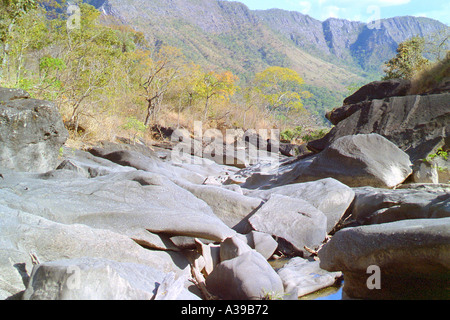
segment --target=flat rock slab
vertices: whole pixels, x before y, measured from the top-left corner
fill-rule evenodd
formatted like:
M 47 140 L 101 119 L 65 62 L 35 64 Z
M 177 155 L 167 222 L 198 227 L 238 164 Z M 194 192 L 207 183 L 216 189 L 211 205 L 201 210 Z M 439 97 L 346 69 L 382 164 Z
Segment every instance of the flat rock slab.
M 277 187 L 267 190 L 255 190 L 247 191 L 247 196 L 257 197 L 267 201 L 272 194 L 277 194 L 284 195 L 289 197 L 303 200 L 308 202 L 327 216 L 327 232 L 330 232 L 338 222 L 346 211 L 354 199 L 355 193 L 351 188 L 332 178 L 327 178 L 325 179 L 303 183 L 290 184 L 283 186 Z
M 304 246 L 311 248 L 319 246 L 326 237 L 327 219 L 323 213 L 306 201 L 277 194 L 273 194 L 270 198 L 249 220 L 254 229 L 258 231 L 263 232 L 282 238 L 290 243 L 299 251 L 304 251 Z
M 57 170 L 55 178 L 48 174 L 44 176 L 5 174 L 3 179 L 0 179 L 0 203 L 11 208 L 41 216 L 50 220 L 66 224 L 84 224 L 95 228 L 106 229 L 126 235 L 133 239 L 147 241 L 152 239 L 141 239 L 142 235 L 148 230 L 155 233 L 163 233 L 171 235 L 181 235 L 209 239 L 219 241 L 235 234 L 233 230 L 228 227 L 218 218 L 214 214 L 207 204 L 160 175 L 139 171 L 115 173 L 93 179 L 68 177 L 62 177 Z
M 262 201 L 253 197 L 249 197 L 234 191 L 222 187 L 209 185 L 197 185 L 189 183 L 183 183 L 177 182 L 177 184 L 190 192 L 198 198 L 206 202 L 213 211 L 215 215 L 223 221 L 228 227 L 232 228 L 238 232 L 244 234 L 252 231 L 246 218 L 253 213 L 262 205 Z
M 5 299 L 16 296 L 26 289 L 33 266 L 30 254 L 35 254 L 41 263 L 69 258 L 74 259 L 89 257 L 101 258 L 113 260 L 118 262 L 135 263 L 158 269 L 162 272 L 167 273 L 174 272 L 182 275 L 189 266 L 188 261 L 179 253 L 171 252 L 146 250 L 128 237 L 109 230 L 99 229 L 80 224 L 67 225 L 51 221 L 42 217 L 0 205 L 0 299 Z
M 48 262 L 35 266 L 32 273 L 27 290 L 23 294 L 23 300 L 149 300 L 154 299 L 167 275 L 159 270 L 143 265 L 132 263 L 123 263 L 105 259 L 89 258 L 81 258 Z M 181 288 L 177 290 L 181 299 L 194 298 L 183 286 L 181 281 Z M 169 292 L 171 288 L 163 288 Z M 179 298 L 175 296 L 173 300 Z

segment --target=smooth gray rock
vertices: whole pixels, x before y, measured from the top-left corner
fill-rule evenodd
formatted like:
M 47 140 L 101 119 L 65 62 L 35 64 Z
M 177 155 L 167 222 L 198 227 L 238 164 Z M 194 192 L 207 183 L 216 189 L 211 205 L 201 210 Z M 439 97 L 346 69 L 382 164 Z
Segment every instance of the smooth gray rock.
M 255 165 L 239 171 L 232 178 L 242 182 L 242 188 L 253 190 L 263 190 L 295 183 L 296 178 L 306 169 L 317 156 L 310 156 L 312 157 L 289 159 L 289 161 L 281 161 L 278 163 L 267 164 L 261 163 Z
M 105 259 L 88 258 L 47 262 L 34 267 L 31 276 L 27 290 L 23 294 L 23 300 L 152 300 L 159 291 L 160 286 L 168 276 L 159 270 L 143 265 L 131 263 L 122 263 Z M 172 300 L 176 300 L 185 290 L 183 285 L 185 281 L 182 277 L 181 287 L 176 289 L 176 294 L 172 296 Z M 167 283 L 163 289 L 169 291 Z
M 387 98 L 364 103 L 346 118 L 341 120 L 324 138 L 310 142 L 307 147 L 319 153 L 338 139 L 350 135 L 376 133 L 388 139 L 409 155 L 413 163 L 419 160 L 424 159 L 431 153 L 435 153 L 439 147 L 449 148 L 450 118 L 449 103 L 450 93 L 440 93 L 442 94 L 414 95 Z
M 29 254 L 35 254 L 42 263 L 64 259 L 74 259 L 86 257 L 110 259 L 119 262 L 137 263 L 155 268 L 166 273 L 174 272 L 178 275 L 183 274 L 187 268 L 189 272 L 189 263 L 180 253 L 171 252 L 146 250 L 128 237 L 109 230 L 93 228 L 82 224 L 73 224 L 69 225 L 55 222 L 26 212 L 0 205 L 0 299 L 4 299 L 18 295 L 26 288 L 33 265 Z
M 269 234 L 262 232 L 252 231 L 245 235 L 237 234 L 237 236 L 244 241 L 253 249 L 260 253 L 264 258 L 269 259 L 271 258 L 278 247 L 277 241 Z
M 335 141 L 315 158 L 313 162 L 300 173 L 295 182 L 301 182 L 321 179 L 322 178 L 331 177 L 350 187 L 371 186 L 375 187 L 390 188 L 394 187 L 404 182 L 407 177 L 412 173 L 412 164 L 408 155 L 387 139 L 377 134 L 362 134 L 342 137 Z
M 252 251 L 251 247 L 237 236 L 236 236 L 225 239 L 221 244 L 220 247 L 220 261 L 222 262 L 228 260 L 233 259 L 247 252 Z
M 132 150 L 119 149 L 120 150 L 112 151 L 110 149 L 94 148 L 87 150 L 96 157 L 100 157 L 125 167 L 130 167 L 139 170 L 158 174 L 164 176 L 170 180 L 173 179 L 181 179 L 193 183 L 200 184 L 206 179 L 198 174 L 189 170 L 166 163 L 161 160 L 154 154 L 147 154 L 145 155 L 139 152 Z M 117 146 L 113 149 L 118 149 Z
M 134 167 L 122 166 L 103 158 L 95 156 L 88 152 L 64 147 L 63 150 L 63 157 L 64 159 L 57 168 L 57 170 L 69 170 L 73 171 L 77 173 L 81 176 L 88 178 L 95 178 L 95 177 L 107 175 L 111 173 L 126 172 L 137 171 Z
M 267 190 L 252 190 L 247 192 L 247 196 L 257 197 L 267 201 L 272 194 L 278 194 L 307 201 L 323 213 L 324 213 L 327 218 L 327 232 L 330 232 L 339 221 L 354 199 L 355 193 L 351 188 L 332 178 L 329 178 L 321 180 L 303 183 L 290 184 L 283 186 L 277 187 Z
M 306 201 L 277 194 L 273 194 L 269 199 L 249 220 L 251 224 L 256 231 L 264 232 L 274 236 L 282 238 L 292 244 L 297 251 L 304 251 L 304 246 L 311 248 L 319 246 L 326 237 L 327 233 L 327 218 L 323 213 Z
M 126 235 L 138 241 L 152 243 L 153 237 L 148 232 L 204 238 L 219 241 L 234 235 L 235 231 L 229 228 L 218 218 L 214 214 L 207 204 L 160 175 L 141 171 L 115 173 L 91 179 L 83 178 L 76 178 L 43 179 L 35 175 L 4 174 L 4 178 L 0 180 L 0 203 L 11 208 L 35 214 L 56 222 L 67 224 L 83 224 L 96 228 L 106 229 Z
M 253 250 L 242 254 L 235 258 L 221 262 L 207 278 L 206 283 L 208 290 L 213 294 L 225 300 L 258 300 L 263 298 L 267 295 L 284 295 L 284 290 L 282 282 L 278 275 L 262 255 Z
M 416 219 L 439 218 L 450 217 L 450 193 L 437 190 L 425 190 L 403 189 L 392 190 L 367 187 L 362 188 L 355 188 L 356 196 L 351 211 L 352 218 L 362 225 L 367 224 L 376 224 L 408 219 Z
M 5 171 L 5 170 L 22 172 L 37 172 L 42 173 L 54 169 L 58 166 L 59 160 L 58 160 L 60 149 L 68 137 L 68 133 L 64 126 L 62 119 L 56 106 L 51 102 L 33 99 L 29 99 L 29 95 L 22 90 L 2 89 L 0 91 L 0 170 Z
M 377 134 L 362 134 L 342 137 L 336 140 L 323 151 L 316 155 L 305 158 L 301 157 L 287 162 L 283 162 L 274 167 L 262 168 L 255 167 L 253 173 L 248 168 L 246 173 L 247 177 L 242 187 L 249 189 L 269 189 L 289 184 L 313 181 L 329 178 L 333 178 L 350 187 L 370 186 L 388 188 L 392 188 L 405 181 L 412 172 L 412 164 L 408 155 L 391 142 Z
M 371 299 L 423 299 L 448 297 L 448 292 L 450 268 L 450 218 L 443 218 L 439 219 L 427 219 L 405 220 L 389 223 L 344 229 L 336 233 L 330 241 L 319 251 L 320 267 L 331 272 L 342 271 L 345 279 L 344 291 L 350 298 Z M 371 266 L 379 267 L 381 288 L 371 290 L 367 284 L 374 272 Z
M 248 233 L 251 229 L 247 218 L 252 214 L 262 205 L 262 201 L 252 197 L 248 197 L 233 191 L 221 187 L 209 185 L 197 185 L 189 183 L 183 183 L 177 182 L 177 184 L 190 192 L 198 198 L 206 202 L 213 211 L 215 215 L 219 218 L 229 227 L 240 233 Z

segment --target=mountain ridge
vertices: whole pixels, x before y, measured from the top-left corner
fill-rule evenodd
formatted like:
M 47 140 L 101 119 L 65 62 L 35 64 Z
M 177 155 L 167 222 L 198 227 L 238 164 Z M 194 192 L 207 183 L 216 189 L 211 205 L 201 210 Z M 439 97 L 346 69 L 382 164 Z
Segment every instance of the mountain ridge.
M 217 67 L 229 69 L 245 79 L 269 66 L 276 65 L 291 68 L 299 72 L 306 82 L 318 86 L 341 90 L 352 83 L 373 79 L 381 74 L 381 65 L 393 56 L 399 43 L 415 35 L 426 36 L 449 28 L 435 19 L 406 16 L 379 20 L 378 29 L 364 22 L 332 18 L 321 21 L 299 12 L 279 9 L 259 10 L 251 10 L 244 4 L 237 1 L 217 0 L 155 0 L 150 2 L 141 0 L 92 0 L 87 2 L 95 6 L 106 16 L 111 16 L 143 33 L 154 42 L 161 41 L 181 48 L 184 54 L 195 62 L 210 68 Z

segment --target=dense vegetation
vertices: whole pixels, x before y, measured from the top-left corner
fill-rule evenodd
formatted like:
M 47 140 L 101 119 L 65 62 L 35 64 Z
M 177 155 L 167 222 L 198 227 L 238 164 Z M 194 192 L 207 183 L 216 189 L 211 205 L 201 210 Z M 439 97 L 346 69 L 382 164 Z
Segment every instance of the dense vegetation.
M 276 127 L 282 129 L 286 141 L 305 141 L 324 134 L 323 128 L 329 125 L 324 116 L 327 111 L 340 106 L 344 97 L 364 83 L 354 83 L 347 92 L 305 83 L 299 73 L 291 68 L 288 57 L 268 46 L 254 46 L 267 36 L 265 29 L 256 28 L 251 31 L 252 25 L 241 25 L 239 36 L 223 33 L 214 38 L 178 42 L 173 46 L 164 41 L 150 39 L 143 33 L 123 24 L 105 21 L 96 8 L 83 2 L 71 9 L 80 11 L 81 20 L 77 15 L 67 16 L 63 1 L 41 0 L 0 0 L 0 85 L 6 87 L 20 87 L 30 92 L 34 97 L 54 101 L 59 107 L 67 127 L 71 129 L 73 136 L 85 139 L 110 139 L 117 135 L 127 135 L 134 138 L 147 134 L 155 124 L 192 129 L 194 120 L 203 120 L 205 125 L 221 129 L 230 128 L 265 128 Z M 210 51 L 205 44 L 213 41 L 218 48 L 224 47 L 230 53 L 229 60 L 235 62 L 227 68 L 219 67 L 204 57 L 219 55 L 214 51 Z M 169 23 L 173 30 L 183 30 L 182 34 L 197 31 L 175 19 Z M 312 71 L 326 73 L 334 67 L 321 64 Z M 300 54 L 298 58 L 314 63 L 311 57 Z M 185 50 L 187 46 L 193 46 L 196 50 Z M 255 43 L 245 42 L 252 36 Z M 295 52 L 288 53 L 292 59 Z M 247 70 L 262 70 L 252 73 Z M 185 52 L 193 54 L 186 57 Z M 253 66 L 247 69 L 246 64 Z
M 242 127 L 255 128 L 291 125 L 289 119 L 306 126 L 316 125 L 303 106 L 303 98 L 312 96 L 303 87 L 303 82 L 298 73 L 287 68 L 273 67 L 255 75 L 244 83 L 233 72 L 201 67 L 184 56 L 178 48 L 162 44 L 155 47 L 147 43 L 143 34 L 125 26 L 100 24 L 100 12 L 88 4 L 80 4 L 79 9 L 82 17 L 79 21 L 68 19 L 56 7 L 52 9 L 47 4 L 46 9 L 29 0 L 28 5 L 16 15 L 3 20 L 10 25 L 2 25 L 2 73 L 0 81 L 1 86 L 24 88 L 37 98 L 55 101 L 59 107 L 67 126 L 85 138 L 110 138 L 118 134 L 128 134 L 135 137 L 145 132 L 147 128 L 157 124 L 191 128 L 194 120 L 203 120 L 205 124 L 220 128 Z M 2 7 L 17 12 L 13 6 L 24 1 L 2 1 Z

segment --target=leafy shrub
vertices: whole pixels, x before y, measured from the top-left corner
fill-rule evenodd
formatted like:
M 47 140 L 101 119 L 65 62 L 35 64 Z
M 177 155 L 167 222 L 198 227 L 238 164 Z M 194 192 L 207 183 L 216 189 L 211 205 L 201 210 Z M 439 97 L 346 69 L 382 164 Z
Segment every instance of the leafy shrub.
M 308 142 L 320 139 L 324 137 L 329 131 L 328 129 L 320 129 L 313 131 L 303 136 L 302 139 L 304 142 Z
M 298 126 L 293 129 L 287 129 L 280 133 L 280 140 L 283 142 L 287 142 L 289 143 L 293 141 L 294 140 L 301 138 L 302 130 L 303 130 L 302 127 Z

